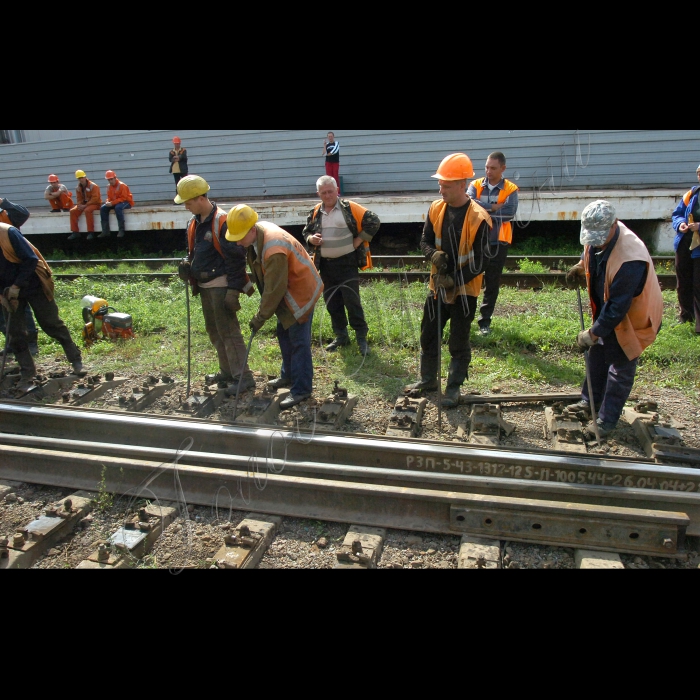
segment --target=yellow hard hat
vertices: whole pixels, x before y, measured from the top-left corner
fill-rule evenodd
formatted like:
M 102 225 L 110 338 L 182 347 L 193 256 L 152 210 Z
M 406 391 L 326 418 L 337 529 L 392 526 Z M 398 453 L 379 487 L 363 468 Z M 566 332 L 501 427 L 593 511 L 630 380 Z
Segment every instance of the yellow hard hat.
M 178 194 L 174 201 L 178 205 L 183 204 L 190 200 L 207 194 L 211 189 L 208 183 L 202 177 L 194 175 L 189 175 L 180 180 L 177 187 Z
M 235 206 L 229 213 L 227 221 L 228 225 L 228 229 L 226 235 L 226 239 L 231 242 L 238 242 L 245 238 L 258 221 L 260 217 L 252 208 L 244 204 Z
M 79 179 L 87 177 L 86 173 L 82 170 L 77 170 L 75 174 L 77 180 L 78 179 Z

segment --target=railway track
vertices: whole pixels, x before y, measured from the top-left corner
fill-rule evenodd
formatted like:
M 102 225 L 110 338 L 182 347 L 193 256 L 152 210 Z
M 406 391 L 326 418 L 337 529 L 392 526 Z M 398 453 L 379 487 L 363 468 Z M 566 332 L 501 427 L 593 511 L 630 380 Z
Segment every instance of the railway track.
M 252 513 L 272 532 L 281 517 L 347 525 L 352 541 L 339 549 L 339 563 L 373 569 L 379 561 L 362 553 L 381 551 L 380 541 L 390 531 L 427 533 L 426 537 L 464 538 L 461 546 L 480 553 L 474 561 L 503 566 L 502 541 L 567 549 L 687 560 L 687 538 L 700 536 L 700 471 L 684 467 L 545 451 L 530 453 L 431 441 L 347 435 L 333 432 L 303 433 L 271 428 L 216 424 L 207 421 L 59 407 L 31 406 L 11 402 L 0 405 L 0 482 L 20 482 L 80 492 L 116 494 L 133 503 L 168 503 L 172 517 L 198 507 L 217 513 Z M 226 545 L 239 552 L 254 540 L 267 551 L 273 537 L 251 538 L 238 532 Z M 369 538 L 361 550 L 354 546 L 357 535 Z M 137 522 L 136 531 L 149 535 L 156 525 L 140 530 Z M 19 550 L 32 545 L 19 541 Z M 151 513 L 148 522 L 159 519 Z
M 579 258 L 563 256 L 553 256 L 541 257 L 533 256 L 526 259 L 550 267 L 551 272 L 529 273 L 517 271 L 518 265 L 524 258 L 515 257 L 509 258 L 507 271 L 503 276 L 503 286 L 525 289 L 539 289 L 549 286 L 565 286 L 566 266 L 564 270 L 557 270 L 563 261 L 569 267 L 574 265 Z M 429 281 L 430 271 L 428 265 L 422 257 L 400 256 L 374 257 L 375 269 L 361 273 L 361 279 L 366 282 L 376 281 L 422 283 Z M 135 278 L 151 281 L 169 281 L 178 275 L 175 271 L 147 273 L 98 273 L 84 274 L 76 273 L 66 274 L 58 272 L 54 275 L 57 280 L 73 281 L 83 278 L 90 279 L 123 280 L 127 281 Z M 108 260 L 78 261 L 51 261 L 51 265 L 57 268 L 69 266 L 74 267 L 80 266 L 91 267 L 103 266 L 115 268 L 125 264 L 144 264 L 158 269 L 171 264 L 177 264 L 178 259 L 160 259 Z M 662 289 L 674 290 L 677 286 L 677 279 L 675 274 L 660 274 L 659 279 Z M 655 258 L 655 264 L 673 264 L 674 258 Z

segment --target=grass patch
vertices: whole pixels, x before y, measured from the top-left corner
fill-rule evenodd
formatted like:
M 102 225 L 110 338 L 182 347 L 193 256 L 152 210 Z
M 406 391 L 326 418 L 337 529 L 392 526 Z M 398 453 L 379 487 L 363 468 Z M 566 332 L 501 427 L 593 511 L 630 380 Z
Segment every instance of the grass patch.
M 580 326 L 576 293 L 552 287 L 536 292 L 503 288 L 493 324 L 494 333 L 490 338 L 472 335 L 473 363 L 466 390 L 488 393 L 497 385 L 509 392 L 530 391 L 537 387 L 580 387 L 584 377 L 584 362 L 575 345 Z M 118 311 L 134 316 L 135 341 L 100 342 L 84 353 L 84 360 L 93 373 L 142 374 L 166 374 L 181 382 L 187 379 L 187 309 L 184 283 L 176 278 L 168 282 L 118 282 L 83 280 L 56 283 L 57 304 L 76 342 L 80 344 L 83 325 L 81 299 L 88 294 L 104 298 Z M 323 301 L 318 304 L 313 323 L 314 357 L 318 398 L 332 391 L 335 380 L 355 394 L 393 402 L 405 384 L 419 375 L 420 331 L 427 289 L 421 282 L 404 286 L 384 281 L 362 287 L 363 302 L 369 326 L 373 354 L 363 362 L 355 344 L 335 354 L 324 353 L 323 346 L 333 338 L 332 328 Z M 700 385 L 700 343 L 689 325 L 673 327 L 677 309 L 675 292 L 665 292 L 665 326 L 657 342 L 641 358 L 638 383 L 676 389 L 696 403 Z M 215 352 L 207 336 L 199 299 L 191 299 L 192 337 L 192 382 L 219 370 Z M 250 366 L 254 370 L 277 377 L 281 362 L 274 321 L 270 321 L 256 338 L 251 351 Z M 243 299 L 239 317 L 245 338 L 249 338 L 248 323 L 258 308 L 259 296 Z M 40 338 L 41 357 L 52 354 L 63 359 L 62 348 L 41 333 Z M 443 353 L 443 378 L 448 374 L 449 352 L 446 346 Z

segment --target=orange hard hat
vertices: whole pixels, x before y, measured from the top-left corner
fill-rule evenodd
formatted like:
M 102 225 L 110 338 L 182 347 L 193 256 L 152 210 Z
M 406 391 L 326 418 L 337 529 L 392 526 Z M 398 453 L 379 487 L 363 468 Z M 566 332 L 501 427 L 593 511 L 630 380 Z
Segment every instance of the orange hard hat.
M 181 141 L 180 137 L 174 137 L 173 139 L 173 143 L 181 143 Z
M 475 173 L 472 161 L 465 153 L 456 153 L 445 158 L 442 162 L 436 174 L 431 177 L 436 179 L 446 181 L 454 181 L 467 180 L 475 177 Z
M 50 174 L 52 175 L 49 175 L 48 180 L 49 183 L 57 183 L 59 182 L 59 178 L 54 174 Z
M 116 178 L 116 175 L 114 171 L 110 170 L 108 170 L 105 175 L 105 177 L 108 181 L 110 179 Z

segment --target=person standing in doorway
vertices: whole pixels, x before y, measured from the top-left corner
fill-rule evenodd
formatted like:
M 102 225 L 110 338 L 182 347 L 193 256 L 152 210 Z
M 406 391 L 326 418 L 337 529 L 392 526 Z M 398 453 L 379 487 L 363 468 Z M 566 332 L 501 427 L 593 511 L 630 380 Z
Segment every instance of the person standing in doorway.
M 502 277 L 509 251 L 513 241 L 513 221 L 517 214 L 519 203 L 519 187 L 503 177 L 508 164 L 505 155 L 500 152 L 494 152 L 488 158 L 486 164 L 486 177 L 475 181 L 469 187 L 468 196 L 479 203 L 491 215 L 493 226 L 490 241 L 490 251 L 487 255 L 487 263 L 484 271 L 485 283 L 483 302 L 481 306 L 478 324 L 482 336 L 490 336 L 492 319 L 500 292 Z
M 334 132 L 329 132 L 324 143 L 324 149 L 323 154 L 326 159 L 326 175 L 334 178 L 338 186 L 338 195 L 342 194 L 340 175 L 340 143 L 336 140 Z
M 694 324 L 696 334 L 700 334 L 700 185 L 686 193 L 673 215 L 673 226 L 677 234 L 674 245 L 676 254 L 676 268 L 678 296 L 680 311 L 678 320 L 680 324 L 690 323 Z M 700 166 L 696 172 L 700 182 Z
M 177 192 L 177 186 L 181 179 L 185 177 L 189 174 L 188 165 L 188 157 L 187 150 L 182 147 L 182 142 L 179 136 L 173 139 L 173 149 L 170 151 L 169 158 L 171 164 L 170 168 L 170 172 L 174 177 L 176 189 Z

